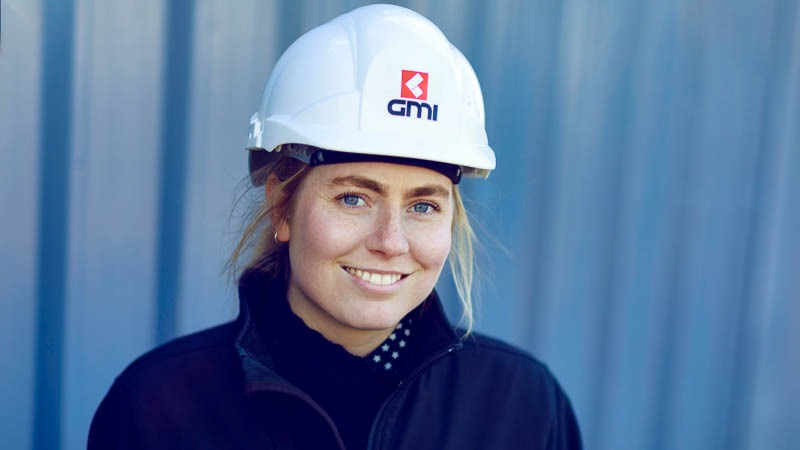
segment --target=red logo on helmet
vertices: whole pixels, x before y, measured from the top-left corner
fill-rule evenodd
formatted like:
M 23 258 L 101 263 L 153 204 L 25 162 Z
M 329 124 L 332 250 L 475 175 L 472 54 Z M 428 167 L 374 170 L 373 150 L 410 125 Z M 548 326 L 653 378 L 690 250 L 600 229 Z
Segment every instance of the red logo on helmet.
M 401 97 L 422 100 L 427 100 L 428 88 L 428 73 L 414 71 L 402 70 L 401 91 Z

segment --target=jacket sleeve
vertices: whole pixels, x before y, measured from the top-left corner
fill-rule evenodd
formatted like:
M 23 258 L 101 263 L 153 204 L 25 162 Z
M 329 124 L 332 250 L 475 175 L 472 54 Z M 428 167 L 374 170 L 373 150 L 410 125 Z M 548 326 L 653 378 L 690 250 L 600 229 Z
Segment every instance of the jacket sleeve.
M 116 380 L 95 413 L 90 427 L 87 445 L 87 450 L 111 449 L 115 450 L 136 449 L 140 448 L 136 430 L 136 422 L 131 410 L 131 405 L 123 386 Z
M 568 398 L 563 390 L 558 384 L 558 382 L 553 379 L 555 383 L 555 408 L 553 421 L 548 438 L 547 450 L 583 450 L 580 432 L 575 414 Z

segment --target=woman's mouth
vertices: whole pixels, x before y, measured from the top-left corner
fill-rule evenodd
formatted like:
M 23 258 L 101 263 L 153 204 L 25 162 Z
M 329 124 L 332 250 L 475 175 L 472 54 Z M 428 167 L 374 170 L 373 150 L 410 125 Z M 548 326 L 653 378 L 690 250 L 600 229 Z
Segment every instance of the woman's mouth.
M 370 272 L 365 270 L 348 267 L 344 267 L 345 270 L 352 275 L 361 279 L 371 284 L 382 286 L 387 286 L 397 282 L 405 275 L 398 273 L 380 273 Z

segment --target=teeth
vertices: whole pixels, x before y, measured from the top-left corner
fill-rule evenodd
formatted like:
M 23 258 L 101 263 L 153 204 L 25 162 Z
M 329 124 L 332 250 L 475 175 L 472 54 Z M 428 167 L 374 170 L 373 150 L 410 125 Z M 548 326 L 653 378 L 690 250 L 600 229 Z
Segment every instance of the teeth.
M 357 277 L 372 284 L 384 286 L 395 283 L 401 279 L 402 275 L 400 274 L 380 274 L 347 267 L 346 270 Z

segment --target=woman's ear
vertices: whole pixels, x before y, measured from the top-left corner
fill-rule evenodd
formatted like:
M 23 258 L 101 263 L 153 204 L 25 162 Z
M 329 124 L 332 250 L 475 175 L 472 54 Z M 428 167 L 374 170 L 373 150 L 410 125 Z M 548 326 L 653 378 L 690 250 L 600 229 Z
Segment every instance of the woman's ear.
M 286 220 L 282 220 L 279 225 L 275 228 L 275 232 L 274 237 L 277 242 L 289 242 L 290 238 L 290 228 Z
M 271 215 L 270 220 L 273 225 L 274 239 L 279 242 L 288 242 L 290 238 L 290 230 L 288 224 L 288 217 L 284 217 L 284 211 L 281 211 L 275 206 L 278 201 L 280 181 L 275 174 L 270 174 L 265 183 L 265 199 L 271 209 Z
M 274 207 L 274 196 L 277 192 L 278 186 L 280 182 L 276 175 L 274 173 L 270 173 L 267 178 L 266 182 L 264 183 L 265 193 L 265 198 L 270 207 Z

